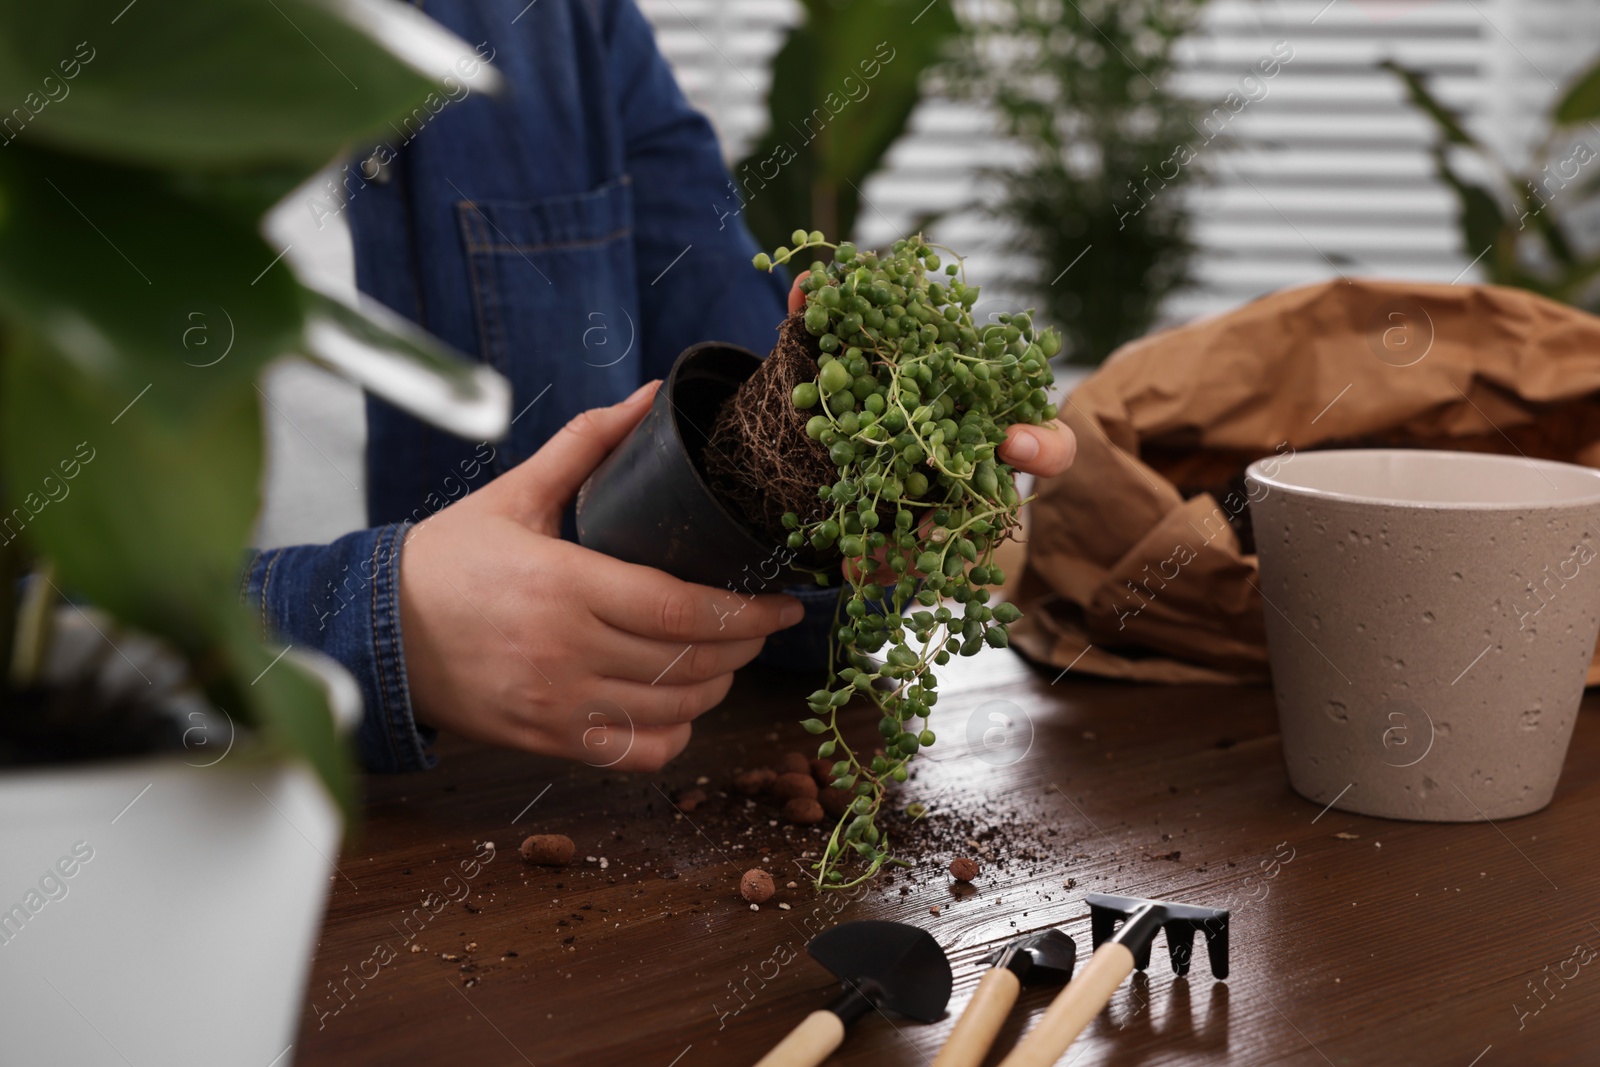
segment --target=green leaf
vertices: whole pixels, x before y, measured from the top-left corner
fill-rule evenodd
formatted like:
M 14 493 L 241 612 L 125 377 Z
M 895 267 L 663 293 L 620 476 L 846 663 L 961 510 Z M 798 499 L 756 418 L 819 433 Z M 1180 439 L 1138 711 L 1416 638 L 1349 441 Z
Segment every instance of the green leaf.
M 910 0 L 904 3 L 863 0 L 841 5 L 834 0 L 809 0 L 809 22 L 829 43 L 814 56 L 821 61 L 809 71 L 819 95 L 800 107 L 813 122 L 822 179 L 834 182 L 861 181 L 879 166 L 889 147 L 901 134 L 919 98 L 922 73 L 938 57 L 945 42 L 959 28 L 951 5 L 942 1 Z M 835 42 L 861 41 L 860 56 Z M 816 103 L 831 117 L 825 126 L 817 124 Z M 861 100 L 853 100 L 847 86 L 861 85 Z M 877 77 L 867 80 L 865 71 L 873 69 L 869 61 L 876 61 Z M 799 102 L 792 92 L 788 97 L 791 106 Z
M 0 4 L 0 100 L 24 107 L 28 122 L 6 128 L 7 136 L 135 163 L 162 163 L 215 168 L 291 160 L 308 173 L 353 142 L 391 137 L 391 125 L 423 106 L 423 119 L 474 89 L 492 90 L 498 77 L 479 62 L 471 47 L 405 3 L 335 3 L 324 0 L 170 0 L 129 4 L 122 0 L 60 0 L 42 5 Z
M 198 203 L 219 214 L 232 217 L 255 228 L 268 211 L 308 180 L 302 166 L 285 164 L 277 166 L 263 166 L 235 172 L 198 171 L 154 172 L 152 178 L 167 185 L 173 193 L 185 200 Z
M 229 613 L 225 653 L 229 673 L 207 689 L 217 703 L 242 708 L 248 721 L 262 729 L 266 741 L 281 752 L 305 758 L 351 823 L 357 821 L 355 775 L 348 748 L 341 740 L 330 709 L 325 680 L 296 662 L 295 654 L 279 658 L 282 648 L 264 646 L 251 630 L 242 608 Z
M 1451 143 L 1476 148 L 1480 147 L 1478 143 L 1462 126 L 1458 115 L 1435 98 L 1426 85 L 1420 73 L 1401 66 L 1393 60 L 1383 60 L 1378 65 L 1396 74 L 1401 80 L 1412 103 L 1427 113 L 1433 120 L 1446 140 Z
M 1529 210 L 1528 220 L 1543 240 L 1547 250 L 1560 272 L 1564 274 L 1574 266 L 1577 260 L 1576 254 L 1565 232 L 1560 215 L 1549 201 L 1537 207 L 1525 200 L 1525 208 Z
M 1585 261 L 1574 264 L 1550 289 L 1550 295 L 1563 302 L 1582 307 L 1578 302 L 1595 278 L 1600 275 L 1600 256 L 1595 256 Z
M 1499 203 L 1488 190 L 1459 176 L 1450 165 L 1442 147 L 1436 146 L 1433 152 L 1436 173 L 1456 194 L 1458 202 L 1458 222 L 1465 246 L 1464 252 L 1469 259 L 1478 257 L 1487 250 L 1491 253 L 1479 259 L 1492 282 L 1498 284 L 1518 284 L 1504 274 L 1507 258 L 1514 259 L 1515 234 L 1509 232 Z
M 301 326 L 299 288 L 274 249 L 257 236 L 254 223 L 175 194 L 169 181 L 143 171 L 14 146 L 0 151 L 0 314 L 41 337 L 116 403 L 111 415 L 140 395 L 139 410 L 177 422 L 251 388 L 263 365 L 298 345 Z
M 257 395 L 248 383 L 215 394 L 181 423 L 160 417 L 149 396 L 128 406 L 134 396 L 85 371 L 38 335 L 8 332 L 0 391 L 0 437 L 10 530 L 20 529 L 29 544 L 55 561 L 65 585 L 113 613 L 122 622 L 168 638 L 190 656 L 204 656 L 214 647 L 221 605 L 231 603 L 241 556 L 257 512 L 262 436 Z
M 1552 111 L 1552 118 L 1557 125 L 1568 125 L 1600 118 L 1600 62 L 1597 62 L 1574 81 Z
M 807 21 L 794 28 L 774 60 L 768 129 L 749 156 L 734 168 L 734 180 L 744 205 L 744 218 L 762 244 L 771 249 L 787 242 L 790 231 L 803 220 L 837 240 L 851 236 L 861 202 L 861 187 L 880 166 L 890 146 L 900 137 L 920 96 L 922 75 L 958 27 L 952 8 L 943 0 L 807 0 Z
M 374 300 L 352 304 L 307 287 L 301 290 L 307 317 L 306 348 L 317 360 L 398 407 L 447 430 L 472 440 L 496 440 L 509 428 L 511 394 L 507 381 L 491 368 L 471 361 Z

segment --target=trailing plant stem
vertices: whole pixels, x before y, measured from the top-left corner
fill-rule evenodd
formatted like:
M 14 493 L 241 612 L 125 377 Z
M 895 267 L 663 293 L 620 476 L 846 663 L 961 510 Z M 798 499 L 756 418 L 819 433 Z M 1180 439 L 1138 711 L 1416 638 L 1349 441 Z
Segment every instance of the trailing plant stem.
M 910 759 L 937 739 L 928 724 L 937 699 L 935 667 L 985 646 L 1007 647 L 1006 625 L 1020 617 L 1012 604 L 986 604 L 1005 576 L 994 562 L 995 546 L 1019 526 L 1020 500 L 1010 468 L 996 459 L 1008 424 L 1054 420 L 1049 360 L 1062 346 L 1054 331 L 1035 331 L 1028 313 L 978 323 L 971 315 L 979 290 L 967 284 L 961 257 L 918 236 L 898 242 L 883 256 L 826 241 L 820 232 L 795 231 L 794 245 L 755 257 L 756 268 L 769 270 L 811 247 L 833 249 L 832 263 L 813 262 L 799 286 L 806 296 L 804 320 L 820 351 L 817 379 L 794 386 L 793 402 L 800 411 L 821 407 L 806 423 L 806 433 L 827 449 L 839 480 L 816 488 L 821 510 L 803 522 L 793 511 L 783 516 L 790 548 L 835 549 L 844 559 L 848 591 L 836 607 L 829 665 L 830 684 L 807 697 L 814 716 L 801 725 L 821 739 L 817 758 L 834 760 L 831 786 L 853 794 L 814 869 L 820 889 L 859 884 L 891 860 L 887 836 L 877 824 L 890 786 L 907 780 Z M 883 746 L 868 757 L 846 744 L 837 713 L 859 694 L 878 710 Z M 865 872 L 847 880 L 841 866 L 853 852 L 866 863 Z M 939 249 L 952 255 L 941 275 Z M 948 602 L 965 607 L 959 623 Z M 882 661 L 871 657 L 892 642 Z

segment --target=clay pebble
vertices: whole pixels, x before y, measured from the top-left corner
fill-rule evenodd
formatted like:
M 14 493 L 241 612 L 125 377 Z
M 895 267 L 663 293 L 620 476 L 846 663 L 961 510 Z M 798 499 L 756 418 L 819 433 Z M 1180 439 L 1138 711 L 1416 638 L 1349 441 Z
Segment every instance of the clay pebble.
M 808 775 L 812 774 L 810 762 L 803 754 L 791 751 L 785 753 L 774 766 L 779 774 L 795 773 Z
M 534 835 L 525 839 L 520 846 L 520 854 L 525 861 L 531 864 L 546 866 L 567 866 L 572 860 L 575 854 L 575 845 L 568 836 L 557 834 L 549 835 Z
M 806 798 L 815 799 L 818 794 L 817 785 L 808 772 L 804 774 L 790 772 L 780 775 L 773 784 L 772 791 L 775 797 L 783 802 L 796 798 Z
M 763 870 L 757 868 L 746 871 L 740 880 L 740 895 L 747 901 L 753 904 L 767 903 L 775 893 L 774 881 L 769 874 Z
M 783 815 L 789 822 L 802 825 L 811 825 L 820 822 L 823 817 L 823 808 L 816 799 L 804 797 L 795 797 L 786 802 L 783 811 Z
M 819 790 L 818 799 L 823 810 L 831 816 L 838 817 L 844 814 L 854 799 L 854 794 L 850 791 L 829 787 Z
M 776 773 L 769 768 L 758 768 L 753 770 L 743 772 L 735 776 L 733 780 L 733 786 L 736 791 L 745 796 L 755 796 L 765 791 L 772 786 L 777 777 Z

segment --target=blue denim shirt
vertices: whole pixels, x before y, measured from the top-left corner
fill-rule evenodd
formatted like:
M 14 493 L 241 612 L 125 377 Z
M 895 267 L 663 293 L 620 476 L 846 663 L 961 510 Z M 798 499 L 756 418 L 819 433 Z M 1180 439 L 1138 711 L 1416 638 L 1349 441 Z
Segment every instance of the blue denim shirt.
M 622 400 L 644 381 L 665 377 L 679 351 L 696 341 L 725 340 L 765 353 L 785 312 L 783 282 L 749 267 L 756 248 L 740 221 L 716 139 L 707 121 L 687 104 L 633 0 L 542 0 L 525 8 L 482 0 L 426 0 L 425 11 L 478 50 L 462 60 L 491 59 L 507 82 L 507 93 L 491 100 L 464 78 L 400 125 L 376 158 L 394 157 L 375 180 L 363 180 L 359 156 L 344 174 L 359 289 L 496 370 L 512 382 L 514 422 L 506 439 L 492 443 L 461 440 L 368 397 L 368 528 L 325 545 L 283 548 L 259 554 L 249 563 L 243 592 L 260 610 L 262 626 L 286 642 L 326 651 L 353 672 L 363 691 L 367 710 L 358 737 L 360 759 L 371 770 L 412 770 L 431 766 L 431 734 L 414 723 L 407 686 L 398 601 L 398 566 L 406 529 L 530 456 L 576 413 Z M 789 638 L 815 655 L 820 637 L 815 626 Z M 831 598 L 813 597 L 815 616 L 831 610 Z

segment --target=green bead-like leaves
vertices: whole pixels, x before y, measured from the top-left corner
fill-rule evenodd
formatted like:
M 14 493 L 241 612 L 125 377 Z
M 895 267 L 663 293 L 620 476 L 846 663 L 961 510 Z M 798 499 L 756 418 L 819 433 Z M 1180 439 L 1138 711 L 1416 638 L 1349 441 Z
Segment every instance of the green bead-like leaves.
M 834 626 L 835 689 L 812 694 L 806 730 L 831 733 L 823 759 L 840 750 L 847 756 L 833 765 L 834 785 L 856 792 L 852 812 L 840 820 L 817 867 L 819 886 L 848 884 L 838 866 L 860 855 L 869 877 L 889 856 L 887 839 L 875 821 L 887 787 L 909 779 L 908 763 L 935 740 L 926 720 L 937 698 L 931 666 L 1008 641 L 1005 625 L 1019 616 L 1012 604 L 986 605 L 990 587 L 1005 581 L 993 559 L 994 547 L 1017 527 L 1020 503 L 1011 470 L 994 454 L 1010 424 L 1051 418 L 1049 354 L 1061 348 L 1052 331 L 1038 330 L 1027 313 L 974 321 L 978 287 L 967 284 L 959 256 L 950 264 L 919 235 L 898 241 L 886 255 L 839 245 L 830 264 L 817 257 L 802 284 L 805 326 L 820 353 L 816 378 L 793 389 L 794 407 L 807 413 L 806 434 L 824 448 L 837 473 L 830 484 L 817 486 L 818 512 L 800 521 L 797 530 L 817 552 L 829 551 L 848 560 L 846 589 Z M 860 755 L 846 747 L 831 712 L 856 694 L 878 710 L 882 750 Z M 829 247 L 820 232 L 793 232 L 795 250 Z M 780 247 L 771 261 L 784 262 L 791 250 Z M 959 620 L 942 597 L 960 604 Z
M 821 369 L 818 381 L 823 391 L 828 394 L 835 394 L 851 387 L 852 381 L 849 371 L 839 360 L 833 360 Z

